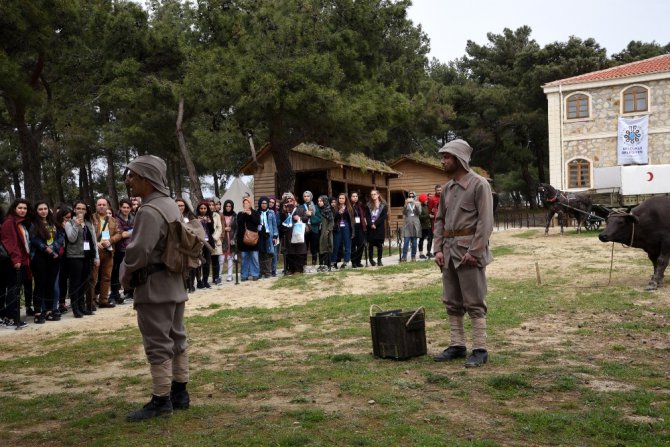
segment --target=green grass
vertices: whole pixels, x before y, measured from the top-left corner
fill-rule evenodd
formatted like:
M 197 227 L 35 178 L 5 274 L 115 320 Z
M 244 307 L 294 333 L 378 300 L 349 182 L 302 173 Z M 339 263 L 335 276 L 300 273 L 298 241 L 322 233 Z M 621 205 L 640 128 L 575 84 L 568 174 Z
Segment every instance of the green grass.
M 426 307 L 428 351 L 435 353 L 447 346 L 449 334 L 439 283 L 417 282 L 417 287 L 409 291 L 359 295 L 339 294 L 293 306 L 272 309 L 208 307 L 215 312 L 186 319 L 191 347 L 191 410 L 176 412 L 173 417 L 140 424 L 125 423 L 125 413 L 145 403 L 151 383 L 137 330 L 73 332 L 55 341 L 45 337 L 46 350 L 27 350 L 23 345 L 0 338 L 0 398 L 0 425 L 6 445 L 39 446 L 65 445 L 172 446 L 393 446 L 397 445 L 446 446 L 561 445 L 617 446 L 658 446 L 670 444 L 670 383 L 667 379 L 668 352 L 645 340 L 666 340 L 668 308 L 660 300 L 648 309 L 635 304 L 641 293 L 633 287 L 570 290 L 556 287 L 538 287 L 534 281 L 495 277 L 489 280 L 489 363 L 481 369 L 465 370 L 461 361 L 434 363 L 429 355 L 399 362 L 372 357 L 368 311 L 372 303 L 385 309 Z M 340 278 L 346 287 L 346 275 L 384 276 L 410 273 L 420 277 L 433 263 L 419 262 L 319 277 L 306 275 L 280 279 L 281 290 L 294 292 L 305 286 L 304 277 L 316 287 L 323 287 L 330 276 Z M 519 329 L 527 322 L 553 322 L 552 330 L 530 332 Z M 499 246 L 497 256 L 515 256 L 514 246 Z M 48 393 L 37 393 L 45 377 L 56 386 Z M 609 389 L 596 386 L 600 383 L 612 384 Z M 100 380 L 99 371 L 110 372 Z

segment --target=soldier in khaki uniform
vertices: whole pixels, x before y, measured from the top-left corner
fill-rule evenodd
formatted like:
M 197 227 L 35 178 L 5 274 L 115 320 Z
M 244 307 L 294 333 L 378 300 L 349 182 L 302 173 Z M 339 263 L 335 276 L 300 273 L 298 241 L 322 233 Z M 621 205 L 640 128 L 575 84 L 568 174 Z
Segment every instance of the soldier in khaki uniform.
M 152 399 L 143 408 L 128 414 L 128 421 L 138 421 L 164 415 L 171 415 L 174 409 L 188 409 L 190 401 L 186 387 L 189 377 L 187 346 L 187 336 L 183 322 L 184 311 L 187 295 L 181 275 L 169 271 L 160 260 L 166 246 L 168 223 L 153 206 L 158 207 L 170 221 L 181 220 L 181 214 L 175 202 L 169 195 L 166 177 L 166 164 L 162 159 L 148 154 L 137 158 L 130 163 L 125 181 L 133 196 L 141 197 L 141 205 L 136 215 L 132 239 L 126 250 L 126 255 L 121 266 L 121 281 L 124 288 L 134 288 L 134 304 L 146 354 L 149 361 L 153 385 Z
M 489 240 L 493 227 L 493 205 L 491 189 L 487 180 L 473 172 L 469 166 L 472 149 L 466 141 L 458 139 L 448 143 L 438 151 L 443 154 L 442 164 L 446 173 L 450 176 L 451 180 L 443 186 L 434 227 L 434 241 L 435 261 L 443 271 L 443 301 L 446 307 L 449 320 L 451 341 L 449 347 L 435 357 L 435 361 L 444 361 L 466 357 L 464 322 L 465 312 L 469 315 L 472 321 L 473 335 L 473 351 L 466 361 L 465 367 L 479 367 L 488 361 L 488 354 L 486 344 L 486 319 L 487 309 L 485 298 L 487 290 L 486 267 L 493 260 L 489 247 Z

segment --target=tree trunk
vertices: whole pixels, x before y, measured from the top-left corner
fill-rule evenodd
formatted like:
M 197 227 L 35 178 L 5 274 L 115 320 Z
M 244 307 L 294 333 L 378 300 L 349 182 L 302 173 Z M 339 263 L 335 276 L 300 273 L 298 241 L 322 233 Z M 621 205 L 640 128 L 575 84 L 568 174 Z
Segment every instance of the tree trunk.
M 108 192 L 108 198 L 111 204 L 113 210 L 118 210 L 118 194 L 116 188 L 116 184 L 114 162 L 114 154 L 111 148 L 105 148 L 104 150 L 106 157 L 107 164 L 106 183 L 107 188 Z
M 89 190 L 90 189 L 85 159 L 80 160 L 79 173 L 79 188 L 80 192 L 79 197 L 82 200 L 87 200 L 90 195 Z
M 5 102 L 13 122 L 18 131 L 25 193 L 25 198 L 32 203 L 43 199 L 43 190 L 41 180 L 40 144 L 38 139 L 26 122 L 25 117 L 25 105 L 16 102 L 11 98 L 5 97 Z
M 17 198 L 21 198 L 22 196 L 22 192 L 21 188 L 20 177 L 18 172 L 14 171 L 12 174 L 13 184 L 14 188 L 13 195 L 11 202 L 12 201 Z
M 89 189 L 88 187 L 88 192 L 87 199 L 90 204 L 94 206 L 95 205 L 95 201 L 93 185 L 93 170 L 92 161 L 89 153 L 87 153 L 86 156 L 87 167 L 88 183 Z
M 218 198 L 220 198 L 219 191 L 219 178 L 216 172 L 211 175 L 213 175 L 214 191 L 214 196 Z
M 190 152 L 185 139 L 182 124 L 183 124 L 184 106 L 184 97 L 179 97 L 178 113 L 176 123 L 176 134 L 181 156 L 186 166 L 190 182 L 190 187 L 193 198 L 198 202 L 202 200 L 202 190 L 199 178 L 196 171 Z
M 183 199 L 183 187 L 181 174 L 180 170 L 179 165 L 175 163 L 173 166 L 173 175 L 175 184 L 175 188 L 177 197 L 182 197 Z
M 58 149 L 54 160 L 55 166 L 55 174 L 57 191 L 59 203 L 65 203 L 65 198 L 64 194 L 63 181 L 60 179 L 63 179 L 63 170 L 60 155 L 60 149 Z
M 281 197 L 286 192 L 294 192 L 295 184 L 295 173 L 292 167 L 290 159 L 290 151 L 291 147 L 290 139 L 285 136 L 280 114 L 272 120 L 270 128 L 270 143 L 271 151 L 276 167 L 276 193 L 277 197 Z

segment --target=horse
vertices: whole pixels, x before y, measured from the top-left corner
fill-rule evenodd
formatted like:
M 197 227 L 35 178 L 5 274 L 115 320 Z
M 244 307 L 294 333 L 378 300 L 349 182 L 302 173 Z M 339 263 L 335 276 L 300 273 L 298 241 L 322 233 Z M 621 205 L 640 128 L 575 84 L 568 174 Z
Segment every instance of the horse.
M 564 224 L 563 220 L 565 216 L 572 217 L 577 220 L 577 232 L 580 233 L 582 224 L 588 217 L 591 211 L 592 203 L 590 195 L 579 193 L 567 193 L 556 189 L 552 186 L 541 182 L 538 187 L 538 192 L 543 205 L 547 210 L 545 231 L 545 235 L 548 235 L 549 226 L 554 215 L 558 214 L 562 235 Z

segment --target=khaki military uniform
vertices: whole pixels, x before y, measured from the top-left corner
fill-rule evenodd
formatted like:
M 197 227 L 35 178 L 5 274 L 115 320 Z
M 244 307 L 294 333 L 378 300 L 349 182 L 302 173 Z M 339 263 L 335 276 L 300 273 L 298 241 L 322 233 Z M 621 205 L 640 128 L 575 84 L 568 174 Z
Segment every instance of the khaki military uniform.
M 171 380 L 179 382 L 188 382 L 187 336 L 183 321 L 185 303 L 188 298 L 181 275 L 160 268 L 162 255 L 165 249 L 168 229 L 168 223 L 157 210 L 143 205 L 150 204 L 159 208 L 171 220 L 181 220 L 181 215 L 174 200 L 156 190 L 144 198 L 136 216 L 132 239 L 127 248 L 124 260 L 125 268 L 128 272 L 134 272 L 147 267 L 156 271 L 148 275 L 146 283 L 137 286 L 134 291 L 134 305 L 137 312 L 138 325 L 143 338 L 144 349 L 151 366 L 154 383 L 154 395 L 159 396 L 169 395 Z
M 462 316 L 467 313 L 473 318 L 485 317 L 487 310 L 485 299 L 487 288 L 485 273 L 486 266 L 493 260 L 489 247 L 489 239 L 491 235 L 494 221 L 491 188 L 486 180 L 470 170 L 460 181 L 450 180 L 443 188 L 436 217 L 434 231 L 434 252 L 441 251 L 444 255 L 443 281 L 444 287 L 443 299 L 449 315 Z M 477 268 L 461 265 L 462 258 L 468 252 L 478 260 Z M 471 232 L 472 234 L 458 235 Z

